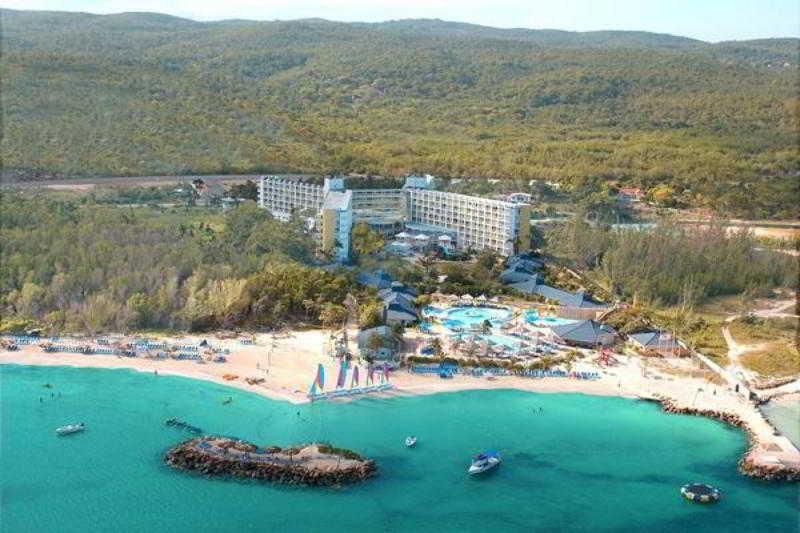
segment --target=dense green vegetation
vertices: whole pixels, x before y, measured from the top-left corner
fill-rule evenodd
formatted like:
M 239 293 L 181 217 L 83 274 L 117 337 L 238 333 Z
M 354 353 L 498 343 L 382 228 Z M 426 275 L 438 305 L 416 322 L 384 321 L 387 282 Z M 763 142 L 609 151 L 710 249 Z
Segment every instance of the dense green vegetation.
M 299 220 L 288 223 L 278 222 L 250 201 L 223 214 L 199 208 L 127 208 L 99 204 L 87 195 L 68 200 L 48 195 L 5 194 L 0 205 L 0 311 L 5 329 L 39 325 L 54 331 L 125 331 L 139 329 L 199 329 L 215 327 L 278 327 L 287 322 L 326 323 L 341 321 L 340 307 L 348 293 L 359 294 L 350 274 L 327 272 L 311 265 L 314 243 Z M 368 306 L 373 301 L 367 296 L 358 300 Z
M 613 295 L 638 303 L 659 304 L 677 304 L 687 307 L 693 307 L 710 297 L 731 294 L 763 295 L 773 287 L 793 287 L 798 279 L 797 258 L 781 253 L 767 250 L 758 250 L 756 240 L 747 232 L 727 233 L 723 227 L 691 228 L 661 224 L 651 231 L 615 231 L 606 226 L 593 226 L 579 217 L 549 233 L 547 251 L 552 254 L 567 259 L 580 268 L 588 271 L 589 275 Z
M 346 171 L 393 175 L 415 171 L 450 176 L 556 180 L 581 189 L 585 179 L 661 188 L 669 201 L 750 217 L 796 215 L 798 40 L 788 39 L 712 44 L 676 37 L 638 32 L 570 32 L 497 29 L 438 21 L 405 21 L 376 24 L 350 24 L 322 21 L 201 23 L 155 14 L 96 15 L 3 10 L 2 56 L 0 64 L 4 132 L 1 149 L 5 176 L 30 179 L 54 176 Z

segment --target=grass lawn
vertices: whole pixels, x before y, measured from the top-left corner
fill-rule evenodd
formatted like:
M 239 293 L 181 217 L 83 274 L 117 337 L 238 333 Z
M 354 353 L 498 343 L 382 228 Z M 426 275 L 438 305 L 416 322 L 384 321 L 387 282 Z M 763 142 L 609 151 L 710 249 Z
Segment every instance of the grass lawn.
M 797 318 L 789 317 L 769 318 L 745 317 L 736 320 L 730 323 L 729 328 L 732 335 L 737 342 L 749 344 L 780 340 L 791 341 L 796 338 L 799 323 Z
M 741 357 L 742 363 L 748 368 L 759 373 L 763 376 L 772 377 L 781 377 L 791 375 L 800 374 L 800 353 L 795 345 L 790 344 L 784 341 L 776 341 L 768 344 L 761 349 L 745 353 Z

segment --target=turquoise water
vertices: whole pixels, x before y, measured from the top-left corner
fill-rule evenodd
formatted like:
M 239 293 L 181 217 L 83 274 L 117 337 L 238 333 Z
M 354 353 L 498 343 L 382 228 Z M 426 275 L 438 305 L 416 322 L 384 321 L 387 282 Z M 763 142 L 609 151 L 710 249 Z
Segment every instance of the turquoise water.
M 540 316 L 536 311 L 527 311 L 525 314 L 526 321 L 536 326 L 543 327 L 551 327 L 575 323 L 578 320 L 567 319 L 558 317 Z
M 115 370 L 48 368 L 0 365 L 2 404 L 0 447 L 2 532 L 79 531 L 321 531 L 644 531 L 797 531 L 797 486 L 765 484 L 738 476 L 735 463 L 746 444 L 742 433 L 705 418 L 663 415 L 655 404 L 620 399 L 560 394 L 542 395 L 513 391 L 474 391 L 426 396 L 360 400 L 344 404 L 320 403 L 298 407 L 212 384 L 179 378 Z M 160 463 L 164 450 L 185 436 L 162 423 L 173 415 L 211 432 L 237 436 L 262 444 L 284 445 L 322 438 L 377 459 L 380 477 L 361 485 L 332 489 L 291 488 L 228 480 L 214 480 L 172 471 Z M 699 479 L 721 487 L 724 499 L 718 505 L 704 507 L 681 500 L 677 489 L 683 483 Z M 485 448 L 499 449 L 506 461 L 493 475 L 476 481 L 465 476 L 470 455 Z M 88 431 L 68 438 L 56 438 L 53 428 L 71 421 L 86 421 Z M 416 449 L 405 449 L 402 439 L 412 433 L 420 438 Z M 220 404 L 228 395 L 234 398 L 230 405 Z
M 440 309 L 428 306 L 424 311 L 427 315 L 434 316 L 440 320 L 444 326 L 451 330 L 456 329 L 468 329 L 476 326 L 480 326 L 488 319 L 494 327 L 498 327 L 511 318 L 512 314 L 509 309 L 475 306 L 456 306 L 446 309 Z

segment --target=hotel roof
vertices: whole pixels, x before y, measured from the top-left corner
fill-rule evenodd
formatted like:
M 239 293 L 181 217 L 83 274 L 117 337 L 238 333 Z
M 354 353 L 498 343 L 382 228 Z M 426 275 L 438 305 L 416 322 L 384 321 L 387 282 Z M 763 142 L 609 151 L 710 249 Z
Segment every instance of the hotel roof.
M 551 331 L 560 338 L 567 341 L 583 344 L 602 344 L 609 338 L 617 335 L 616 331 L 609 326 L 590 320 L 585 320 L 575 323 L 565 324 L 552 327 Z

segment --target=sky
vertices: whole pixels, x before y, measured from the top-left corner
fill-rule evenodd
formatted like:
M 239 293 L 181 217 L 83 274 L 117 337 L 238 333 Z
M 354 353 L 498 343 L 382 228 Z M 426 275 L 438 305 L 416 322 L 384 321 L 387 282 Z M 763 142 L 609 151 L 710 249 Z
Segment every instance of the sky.
M 0 0 L 3 8 L 86 12 L 100 14 L 140 11 L 164 13 L 200 21 L 229 19 L 282 20 L 317 17 L 331 20 L 372 22 L 411 18 L 435 18 L 505 28 L 557 29 L 575 31 L 610 30 L 639 30 L 685 36 L 712 42 L 775 37 L 800 37 L 800 1 L 796 0 L 166 0 Z

